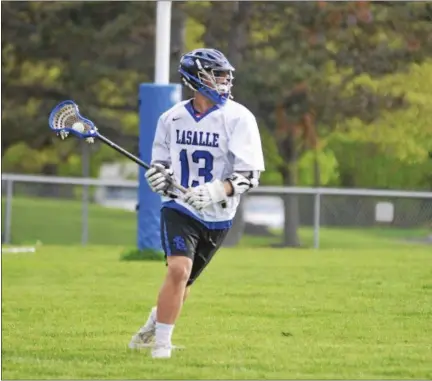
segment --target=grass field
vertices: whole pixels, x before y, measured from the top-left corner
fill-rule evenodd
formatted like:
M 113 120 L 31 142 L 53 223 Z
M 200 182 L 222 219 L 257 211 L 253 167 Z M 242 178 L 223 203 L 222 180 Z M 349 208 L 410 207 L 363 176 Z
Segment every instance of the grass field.
M 127 349 L 128 340 L 144 321 L 153 302 L 165 270 L 163 262 L 119 262 L 119 254 L 123 248 L 115 246 L 44 246 L 34 254 L 2 254 L 2 379 L 337 379 L 432 379 L 432 253 L 429 246 L 411 245 L 397 248 L 333 250 L 291 250 L 245 247 L 221 250 L 194 288 L 175 329 L 174 342 L 186 346 L 185 350 L 175 352 L 172 360 L 151 360 L 148 351 L 135 352 Z
M 344 379 L 431 379 L 432 372 L 432 246 L 411 243 L 406 239 L 427 236 L 427 229 L 320 229 L 322 250 L 300 249 L 270 249 L 268 244 L 280 242 L 280 237 L 245 237 L 236 249 L 222 249 L 194 288 L 175 330 L 173 342 L 186 346 L 186 350 L 176 352 L 170 361 L 153 361 L 147 351 L 136 352 L 126 349 L 130 337 L 144 322 L 157 294 L 165 269 L 163 262 L 125 262 L 119 260 L 121 252 L 135 244 L 136 218 L 134 213 L 91 205 L 89 211 L 90 247 L 80 247 L 81 217 L 81 202 L 23 198 L 15 197 L 13 203 L 12 238 L 14 244 L 31 244 L 42 241 L 35 254 L 2 254 L 2 379 Z M 312 229 L 302 227 L 299 232 L 303 246 L 312 246 Z

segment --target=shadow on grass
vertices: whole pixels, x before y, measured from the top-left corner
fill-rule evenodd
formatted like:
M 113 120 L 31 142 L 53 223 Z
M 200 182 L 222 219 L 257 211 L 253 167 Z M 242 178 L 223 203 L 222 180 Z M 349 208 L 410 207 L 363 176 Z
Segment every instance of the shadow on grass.
M 121 253 L 120 260 L 125 261 L 163 261 L 165 260 L 163 252 L 162 252 L 155 250 L 141 250 L 137 249 L 133 248 L 135 249 L 130 249 L 125 251 Z

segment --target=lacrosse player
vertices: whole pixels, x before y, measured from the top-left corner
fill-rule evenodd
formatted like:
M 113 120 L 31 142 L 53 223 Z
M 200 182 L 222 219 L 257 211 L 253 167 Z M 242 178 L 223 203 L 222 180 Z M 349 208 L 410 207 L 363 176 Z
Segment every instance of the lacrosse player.
M 231 226 L 242 194 L 258 185 L 260 174 L 264 169 L 264 162 L 259 131 L 255 117 L 247 108 L 230 99 L 234 68 L 222 53 L 213 49 L 198 49 L 181 56 L 179 70 L 183 84 L 194 91 L 194 98 L 180 102 L 164 113 L 159 119 L 152 150 L 152 167 L 146 173 L 146 178 L 151 189 L 162 196 L 161 223 L 161 239 L 167 262 L 167 274 L 158 296 L 157 307 L 153 307 L 147 321 L 132 338 L 129 347 L 135 348 L 155 342 L 152 349 L 152 358 L 170 358 L 172 349 L 171 339 L 175 324 L 190 288 L 208 264 L 221 245 Z M 174 180 L 189 190 L 185 195 L 180 194 L 171 185 Z

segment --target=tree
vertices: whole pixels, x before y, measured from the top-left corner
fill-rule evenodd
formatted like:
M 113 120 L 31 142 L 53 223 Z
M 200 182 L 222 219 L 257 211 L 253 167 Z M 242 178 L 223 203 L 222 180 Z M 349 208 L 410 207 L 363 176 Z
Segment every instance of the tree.
M 430 75 L 429 59 L 432 53 L 432 7 L 429 3 L 407 2 L 213 2 L 173 2 L 172 41 L 172 81 L 177 74 L 177 60 L 184 51 L 201 46 L 211 46 L 226 52 L 236 67 L 234 98 L 249 107 L 257 117 L 261 127 L 268 171 L 263 176 L 263 181 L 292 185 L 306 183 L 310 185 L 335 184 L 346 186 L 397 186 L 403 183 L 402 176 L 380 176 L 372 171 L 359 172 L 351 163 L 377 159 L 383 168 L 394 168 L 417 173 L 411 185 L 427 187 L 430 182 L 427 154 L 431 152 L 427 117 L 422 116 L 415 124 L 414 118 L 428 110 L 427 96 L 406 85 L 407 81 L 423 86 Z M 2 8 L 2 120 L 3 126 L 2 153 L 11 147 L 12 156 L 24 158 L 38 151 L 41 156 L 29 166 L 39 163 L 47 173 L 61 173 L 77 152 L 73 142 L 60 146 L 46 126 L 48 113 L 58 101 L 73 98 L 81 107 L 81 111 L 102 126 L 106 135 L 137 152 L 137 89 L 140 82 L 150 81 L 154 72 L 154 28 L 155 2 L 113 2 L 109 3 L 85 2 L 5 2 Z M 286 246 L 298 246 L 296 211 L 298 207 L 295 197 L 289 197 L 285 204 L 288 221 L 285 231 Z M 361 148 L 355 155 L 348 151 L 349 147 Z M 27 143 L 29 151 L 24 155 L 25 147 L 18 142 Z M 102 149 L 99 157 L 108 157 Z
M 95 121 L 105 134 L 138 155 L 138 130 L 137 99 L 138 87 L 141 82 L 151 82 L 154 74 L 154 52 L 155 2 L 131 3 L 64 2 L 58 3 L 34 2 L 9 2 L 2 7 L 2 124 L 7 133 L 2 136 L 2 154 L 7 153 L 9 148 L 24 141 L 11 156 L 34 155 L 39 151 L 42 159 L 34 161 L 42 165 L 41 171 L 52 174 L 63 172 L 62 166 L 77 154 L 78 142 L 69 138 L 67 143 L 61 142 L 48 130 L 47 117 L 53 106 L 64 99 L 72 99 L 77 102 L 83 115 Z M 178 59 L 183 52 L 185 15 L 183 10 L 184 4 L 174 2 L 172 14 L 172 77 L 176 76 Z M 92 157 L 93 175 L 97 173 L 97 164 L 103 159 L 119 157 L 110 154 L 106 147 L 96 144 Z M 26 170 L 12 158 L 9 167 L 19 170 Z M 54 145 L 56 155 L 42 155 L 43 150 L 50 150 Z M 27 155 L 23 148 L 28 146 Z
M 373 87 L 376 93 L 393 93 L 397 94 L 403 91 L 407 100 L 408 106 L 400 111 L 383 113 L 374 122 L 367 124 L 356 118 L 348 119 L 342 124 L 337 125 L 334 131 L 328 138 L 328 144 L 334 151 L 339 159 L 341 174 L 353 186 L 407 189 L 432 189 L 432 162 L 431 158 L 432 146 L 432 127 L 429 121 L 429 115 L 432 104 L 429 94 L 431 85 L 424 78 L 432 78 L 432 60 L 430 59 L 420 64 L 412 64 L 407 72 L 387 76 L 375 81 L 368 76 L 357 77 L 357 82 L 366 87 Z M 369 154 L 360 156 L 363 151 Z
M 68 2 L 64 3 L 10 2 L 2 6 L 2 122 L 9 132 L 2 138 L 2 152 L 17 142 L 24 140 L 33 148 L 42 148 L 52 144 L 53 138 L 47 128 L 47 116 L 51 108 L 58 102 L 65 99 L 74 99 L 81 107 L 82 112 L 104 125 L 104 133 L 136 149 L 136 137 L 120 140 L 136 130 L 137 118 L 136 114 L 137 106 L 136 96 L 139 83 L 149 80 L 153 63 L 151 59 L 154 48 L 154 3 L 106 3 Z
M 318 158 L 324 147 L 326 137 L 338 126 L 345 125 L 347 120 L 356 119 L 367 125 L 372 123 L 384 113 L 404 109 L 409 105 L 404 92 L 377 93 L 373 86 L 366 86 L 357 79 L 367 75 L 374 81 L 381 77 L 406 70 L 411 63 L 422 63 L 432 52 L 430 36 L 432 32 L 430 20 L 432 8 L 426 3 L 374 3 L 365 2 L 343 3 L 317 2 L 265 3 L 249 3 L 247 27 L 248 38 L 243 38 L 242 65 L 235 91 L 236 98 L 248 105 L 272 132 L 283 160 L 279 165 L 284 185 L 295 185 L 297 181 L 297 165 L 302 156 L 311 150 L 315 151 L 315 186 L 320 184 Z M 213 2 L 199 7 L 197 20 L 204 20 L 206 42 L 227 50 L 230 40 L 228 24 L 220 22 L 234 5 Z M 297 233 L 297 203 L 295 197 L 288 197 L 285 204 L 288 220 L 285 231 L 285 246 L 295 246 L 299 244 Z

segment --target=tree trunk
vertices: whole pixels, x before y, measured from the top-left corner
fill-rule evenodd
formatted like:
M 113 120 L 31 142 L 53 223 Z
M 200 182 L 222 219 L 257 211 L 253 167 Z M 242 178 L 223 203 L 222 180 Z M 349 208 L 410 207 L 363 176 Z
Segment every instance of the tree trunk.
M 299 211 L 298 196 L 293 194 L 284 196 L 284 207 L 285 221 L 284 228 L 283 247 L 299 247 L 300 243 L 298 235 L 299 221 Z
M 299 212 L 298 195 L 290 194 L 284 196 L 284 212 L 285 218 L 283 242 L 283 247 L 299 247 L 300 243 L 298 235 L 299 221 Z M 288 165 L 282 169 L 283 182 L 285 186 L 296 186 L 296 175 L 295 177 L 297 161 L 295 153 L 295 144 L 294 139 L 291 137 L 286 139 L 286 144 L 289 145 L 289 157 L 286 157 Z
M 204 48 L 212 48 L 222 50 L 221 45 L 224 40 L 224 36 L 222 25 L 218 16 L 226 14 L 225 9 L 227 6 L 227 2 L 221 2 L 218 1 L 214 2 L 210 2 L 210 6 L 205 18 L 204 19 L 204 23 L 206 27 L 202 39 L 204 43 Z
M 246 48 L 248 40 L 248 35 L 247 24 L 251 11 L 252 3 L 248 1 L 245 2 L 237 1 L 232 3 L 233 11 L 232 15 L 231 28 L 229 35 L 227 56 L 231 64 L 235 67 L 241 66 L 244 49 Z

